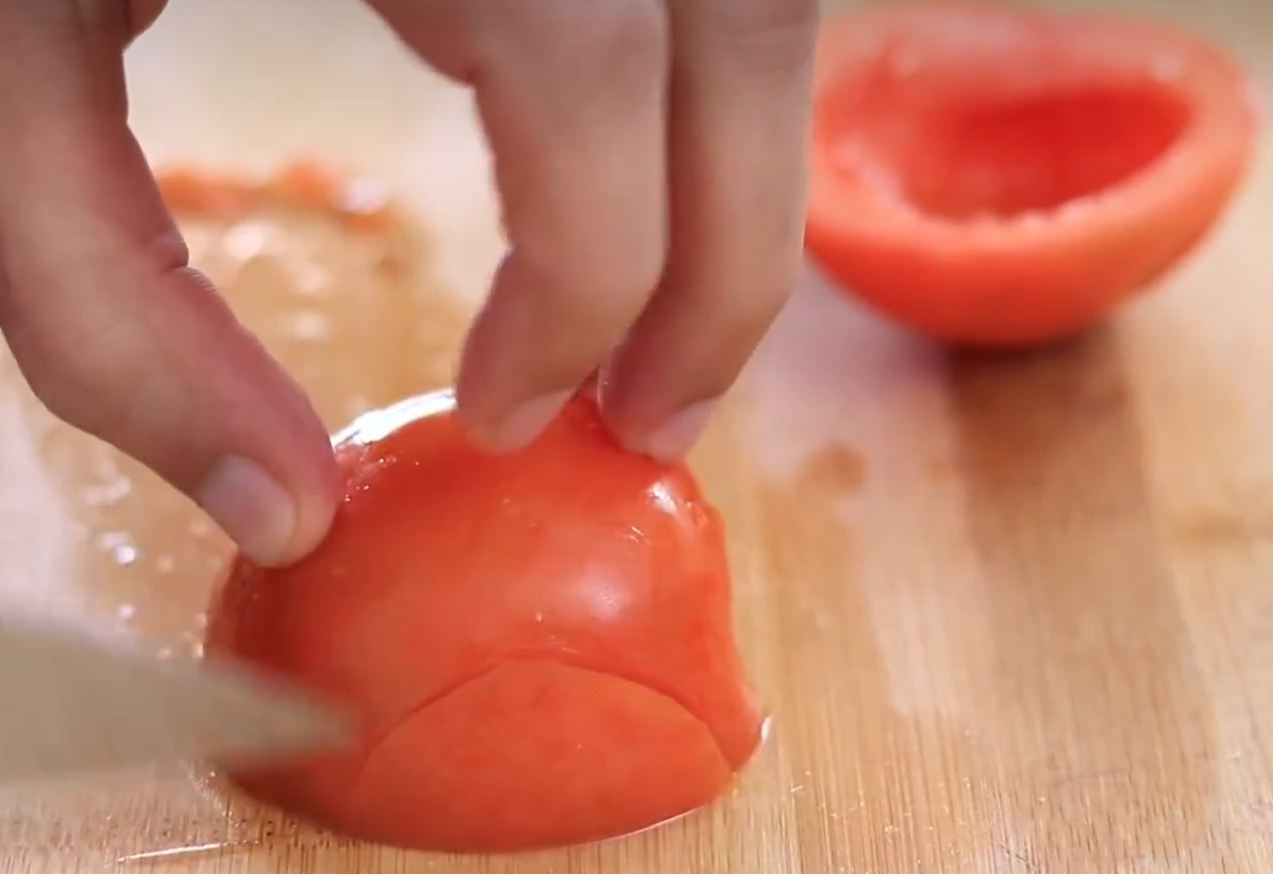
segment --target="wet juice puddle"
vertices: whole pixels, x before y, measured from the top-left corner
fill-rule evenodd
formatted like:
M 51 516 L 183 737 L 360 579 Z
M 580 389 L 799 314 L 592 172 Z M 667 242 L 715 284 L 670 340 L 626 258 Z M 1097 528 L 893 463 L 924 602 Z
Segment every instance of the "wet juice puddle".
M 307 390 L 324 421 L 334 430 L 367 409 L 449 382 L 466 317 L 463 309 L 430 278 L 425 242 L 418 228 L 388 205 L 367 199 L 368 185 L 329 179 L 324 199 L 296 187 L 296 167 L 263 185 L 205 177 L 206 194 L 222 186 L 240 195 L 232 204 L 179 197 L 174 204 L 195 265 L 210 276 L 243 320 Z M 132 637 L 161 658 L 188 659 L 200 656 L 206 599 L 231 547 L 191 503 L 133 460 L 56 420 L 33 398 L 7 353 L 0 357 L 0 598 Z M 274 814 L 223 796 L 198 775 L 178 769 L 170 773 L 123 776 L 0 791 L 0 843 L 34 853 L 99 852 L 116 860 L 254 842 L 285 827 Z

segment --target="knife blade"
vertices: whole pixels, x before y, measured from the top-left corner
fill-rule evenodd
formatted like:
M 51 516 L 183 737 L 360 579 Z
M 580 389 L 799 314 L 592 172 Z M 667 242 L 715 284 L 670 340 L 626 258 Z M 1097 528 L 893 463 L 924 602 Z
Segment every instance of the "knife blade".
M 0 615 L 0 783 L 211 758 L 225 764 L 249 763 L 334 746 L 351 737 L 352 723 L 319 697 L 233 664 L 163 661 L 123 642 L 100 639 L 81 631 L 26 617 Z

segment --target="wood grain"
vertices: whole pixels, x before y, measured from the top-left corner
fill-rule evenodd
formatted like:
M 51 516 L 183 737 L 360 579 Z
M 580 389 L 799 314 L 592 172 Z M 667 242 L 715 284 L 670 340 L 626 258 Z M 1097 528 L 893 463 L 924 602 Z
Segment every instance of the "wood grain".
M 172 874 L 584 874 L 992 874 L 1266 872 L 1273 863 L 1273 523 L 1273 257 L 1273 154 L 1268 147 L 1220 233 L 1158 292 L 1104 330 L 1066 348 L 1014 360 L 944 355 L 873 320 L 810 274 L 693 460 L 730 524 L 739 634 L 751 672 L 775 719 L 772 738 L 729 799 L 687 819 L 627 840 L 528 857 L 452 859 L 344 843 L 207 788 L 200 773 L 147 774 L 0 792 L 0 874 L 115 870 Z M 333 426 L 363 407 L 446 382 L 457 337 L 499 254 L 498 223 L 467 98 L 426 74 L 355 3 L 236 0 L 219 4 L 176 4 L 130 58 L 135 124 L 152 158 L 263 168 L 298 152 L 320 153 L 384 181 L 430 229 L 431 246 L 407 224 L 387 245 L 292 216 L 262 215 L 238 229 L 188 224 L 197 254 L 247 320 L 304 381 Z M 0 594 L 108 625 L 152 643 L 161 658 L 197 651 L 203 598 L 227 546 L 187 504 L 134 465 L 52 421 L 33 403 L 7 358 L 0 366 Z M 1263 0 L 1124 0 L 1122 6 L 1174 17 L 1228 42 L 1273 89 L 1273 8 Z

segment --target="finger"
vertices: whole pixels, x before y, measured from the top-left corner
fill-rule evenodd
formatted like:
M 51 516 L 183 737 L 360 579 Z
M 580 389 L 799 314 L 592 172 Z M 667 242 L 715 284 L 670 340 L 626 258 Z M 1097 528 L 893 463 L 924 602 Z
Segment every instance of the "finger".
M 666 255 L 666 137 L 664 105 L 668 58 L 665 7 L 655 0 L 378 0 L 373 4 L 403 38 L 441 71 L 471 84 L 492 149 L 510 249 L 467 339 L 457 386 L 460 411 L 475 437 L 494 448 L 515 448 L 534 438 L 575 389 L 602 363 L 640 313 L 658 281 Z
M 326 434 L 302 393 L 241 326 L 206 281 L 186 266 L 187 253 L 163 206 L 140 149 L 127 129 L 121 50 L 130 33 L 115 19 L 85 21 L 83 3 L 0 0 L 0 259 L 6 281 L 0 292 L 0 325 L 31 387 L 56 415 L 135 456 L 200 503 L 255 560 L 273 564 L 294 560 L 314 546 L 328 527 L 337 498 L 334 463 Z
M 73 7 L 64 11 L 65 16 L 74 16 L 80 26 L 89 29 L 108 32 L 109 38 L 122 41 L 125 46 L 151 26 L 167 4 L 167 0 L 60 0 L 63 7 Z
M 167 4 L 167 0 L 126 0 L 128 20 L 129 42 L 151 27 Z M 89 2 L 108 3 L 112 0 L 89 0 Z M 117 4 L 120 0 L 114 0 Z
M 818 12 L 817 0 L 696 0 L 670 3 L 675 48 L 671 90 L 670 177 L 671 244 L 669 265 L 660 289 L 604 371 L 601 402 L 609 424 L 630 448 L 672 460 L 690 449 L 717 398 L 730 387 L 794 288 L 802 251 L 808 141 L 811 111 L 811 64 Z

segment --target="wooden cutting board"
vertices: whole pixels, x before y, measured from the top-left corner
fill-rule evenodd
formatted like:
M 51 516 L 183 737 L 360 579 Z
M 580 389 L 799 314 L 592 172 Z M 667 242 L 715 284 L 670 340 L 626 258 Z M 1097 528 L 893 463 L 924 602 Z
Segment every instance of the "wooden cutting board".
M 520 859 L 447 859 L 342 843 L 203 788 L 198 774 L 161 773 L 0 792 L 0 874 L 130 871 L 178 874 L 549 874 L 817 874 L 1267 871 L 1273 860 L 1273 541 L 1273 154 L 1267 149 L 1221 233 L 1160 292 L 1081 345 L 1009 364 L 938 354 L 873 320 L 810 276 L 694 459 L 731 528 L 739 635 L 758 690 L 775 715 L 774 735 L 734 794 L 707 811 L 633 839 Z M 382 181 L 430 227 L 429 243 L 407 231 L 387 241 L 353 240 L 320 221 L 264 213 L 233 228 L 189 223 L 195 258 L 219 280 L 245 318 L 304 381 L 333 426 L 366 407 L 446 382 L 457 336 L 500 251 L 485 162 L 466 97 L 425 73 L 355 2 L 228 0 L 176 3 L 130 57 L 136 127 L 153 159 L 262 169 L 298 153 L 322 155 Z M 197 652 L 203 601 L 227 545 L 181 500 L 131 463 L 48 419 L 5 358 L 0 361 L 0 593 L 139 636 L 164 658 Z M 1229 42 L 1273 90 L 1273 7 L 1264 0 L 1141 0 L 1140 9 L 1174 15 Z

